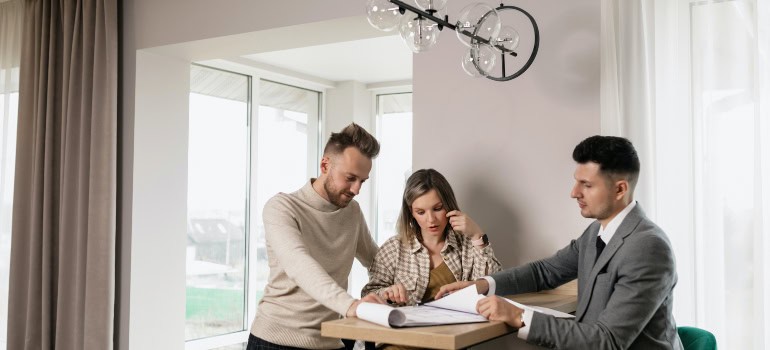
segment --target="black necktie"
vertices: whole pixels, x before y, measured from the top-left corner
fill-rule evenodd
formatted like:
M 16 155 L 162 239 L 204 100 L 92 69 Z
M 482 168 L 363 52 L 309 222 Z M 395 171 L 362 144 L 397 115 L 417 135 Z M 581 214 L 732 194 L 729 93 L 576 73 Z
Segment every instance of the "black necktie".
M 596 254 L 596 261 L 601 254 L 606 245 L 604 241 L 600 238 L 602 237 L 597 237 L 596 242 L 597 253 Z

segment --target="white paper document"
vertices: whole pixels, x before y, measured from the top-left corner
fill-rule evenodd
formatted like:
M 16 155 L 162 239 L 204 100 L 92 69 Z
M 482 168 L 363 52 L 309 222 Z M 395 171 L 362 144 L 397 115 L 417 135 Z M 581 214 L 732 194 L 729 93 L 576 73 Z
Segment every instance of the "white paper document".
M 480 315 L 422 305 L 416 306 L 406 306 L 396 308 L 386 305 L 363 302 L 358 306 L 357 311 L 358 318 L 387 327 L 407 327 L 451 324 L 468 323 L 485 322 L 488 320 Z
M 475 284 L 431 302 L 416 306 L 399 307 L 397 308 L 386 305 L 365 302 L 360 304 L 356 310 L 358 318 L 387 327 L 406 327 L 485 322 L 488 320 L 476 312 L 476 303 L 485 296 L 477 293 Z M 575 316 L 547 308 L 525 305 L 506 299 L 509 302 L 523 309 L 528 309 L 562 318 L 571 318 Z
M 391 306 L 364 302 L 359 305 L 356 311 L 359 318 L 387 327 L 399 327 L 422 326 L 484 322 L 488 320 L 476 312 L 476 302 L 484 296 L 478 294 L 474 285 L 473 285 L 434 301 L 416 306 L 408 306 L 395 308 Z
M 530 310 L 553 316 L 557 318 L 574 318 L 575 316 L 566 313 L 551 309 L 542 307 L 526 305 L 519 303 L 509 299 L 505 299 L 505 300 L 521 309 L 526 310 Z
M 484 296 L 478 293 L 475 285 L 471 285 L 467 287 L 450 294 L 446 295 L 441 298 L 425 304 L 430 306 L 447 309 L 460 311 L 473 314 L 477 314 L 476 307 L 478 301 L 484 298 Z

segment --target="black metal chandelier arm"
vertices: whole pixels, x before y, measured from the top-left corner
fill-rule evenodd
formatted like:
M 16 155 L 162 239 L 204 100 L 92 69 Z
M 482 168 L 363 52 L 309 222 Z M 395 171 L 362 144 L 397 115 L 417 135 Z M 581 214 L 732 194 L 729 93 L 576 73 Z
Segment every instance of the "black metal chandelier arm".
M 399 9 L 405 9 L 431 20 L 444 27 L 450 28 L 451 30 L 455 30 L 456 26 L 450 23 L 445 17 L 444 19 L 437 17 L 431 13 L 422 10 L 418 8 L 399 0 L 387 0 L 399 7 Z
M 391 22 L 397 20 L 398 13 L 406 16 L 407 10 L 417 16 L 413 18 L 409 17 L 404 20 L 400 29 L 401 35 L 412 51 L 421 52 L 434 44 L 438 34 L 430 34 L 433 29 L 441 30 L 445 27 L 457 33 L 470 39 L 469 43 L 464 39 L 460 40 L 471 47 L 470 57 L 466 56 L 463 60 L 463 68 L 470 76 L 483 76 L 491 80 L 500 81 L 507 81 L 518 77 L 530 68 L 536 57 L 539 50 L 540 38 L 539 28 L 533 16 L 522 8 L 501 3 L 499 7 L 494 8 L 481 4 L 466 7 L 461 18 L 465 18 L 471 11 L 478 10 L 481 5 L 483 15 L 480 20 L 472 25 L 460 22 L 450 23 L 448 14 L 441 17 L 435 15 L 440 11 L 429 7 L 424 10 L 402 0 L 367 0 L 370 25 L 385 31 L 393 29 L 396 25 Z M 506 34 L 495 37 L 490 33 L 486 33 L 491 37 L 485 38 L 479 36 L 479 30 L 482 23 L 488 16 L 496 15 L 494 20 L 498 22 L 497 13 L 505 10 L 512 10 L 517 11 L 528 18 L 533 29 L 534 39 L 532 50 L 523 66 L 512 74 L 506 76 L 506 57 L 518 57 L 517 52 L 513 50 L 518 42 L 518 33 L 512 28 L 506 29 Z M 489 75 L 494 65 L 494 59 L 487 59 L 477 55 L 487 56 L 494 52 L 489 47 L 499 51 L 502 67 L 500 77 Z M 428 34 L 423 34 L 423 21 L 432 21 L 435 26 L 429 23 L 424 31 Z M 390 3 L 396 6 L 383 7 L 384 3 Z M 437 8 L 443 8 L 443 1 Z M 411 32 L 416 25 L 417 32 Z M 472 61 L 472 67 L 467 66 Z M 473 31 L 466 30 L 474 27 Z M 480 64 L 484 65 L 483 70 Z
M 417 15 L 430 20 L 438 24 L 440 31 L 444 27 L 448 28 L 456 32 L 457 27 L 448 21 L 448 15 L 443 19 L 436 16 L 431 11 L 424 11 L 401 0 L 387 0 L 390 2 L 398 6 L 400 10 L 407 10 L 416 14 Z M 476 42 L 492 45 L 489 40 L 478 36 L 465 30 L 461 30 L 460 33 L 470 38 Z M 498 48 L 507 53 L 511 53 L 515 56 L 517 55 L 511 50 L 498 46 Z

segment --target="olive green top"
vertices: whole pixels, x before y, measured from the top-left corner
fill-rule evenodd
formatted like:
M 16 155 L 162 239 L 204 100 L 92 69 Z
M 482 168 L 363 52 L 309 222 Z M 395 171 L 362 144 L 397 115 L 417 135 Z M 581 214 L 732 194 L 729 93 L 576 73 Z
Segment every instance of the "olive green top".
M 433 268 L 430 272 L 428 285 L 422 298 L 422 302 L 428 302 L 434 300 L 436 295 L 441 287 L 450 283 L 457 282 L 453 274 L 446 264 L 442 262 L 438 267 Z M 392 345 L 388 344 L 383 346 L 380 350 L 415 350 L 420 348 Z
M 429 282 L 425 292 L 422 298 L 422 303 L 428 302 L 434 300 L 436 295 L 441 287 L 447 284 L 449 284 L 457 281 L 451 271 L 446 264 L 442 262 L 439 266 L 434 268 L 435 269 L 430 270 Z

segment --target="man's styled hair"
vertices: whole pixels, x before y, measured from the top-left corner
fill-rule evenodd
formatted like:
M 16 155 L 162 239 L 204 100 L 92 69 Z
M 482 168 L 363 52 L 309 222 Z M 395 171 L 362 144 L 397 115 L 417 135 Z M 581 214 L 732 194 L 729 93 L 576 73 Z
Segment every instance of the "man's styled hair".
M 355 147 L 364 155 L 370 159 L 376 158 L 379 153 L 380 146 L 377 140 L 363 128 L 353 122 L 338 133 L 332 133 L 324 149 L 324 155 L 337 155 L 342 153 L 347 147 Z
M 447 179 L 439 172 L 433 169 L 421 169 L 413 173 L 407 180 L 402 198 L 402 206 L 396 226 L 397 234 L 403 246 L 409 246 L 415 237 L 422 242 L 421 228 L 412 213 L 412 205 L 415 200 L 430 191 L 435 189 L 441 201 L 444 208 L 448 212 L 459 209 L 454 193 Z M 452 228 L 448 223 L 444 233 L 446 235 L 448 230 Z
M 629 182 L 632 192 L 638 180 L 640 169 L 640 162 L 637 154 L 631 142 L 627 139 L 621 137 L 596 135 L 588 138 L 579 143 L 575 148 L 572 156 L 574 161 L 581 164 L 592 162 L 599 164 L 601 172 L 613 181 L 624 178 Z

